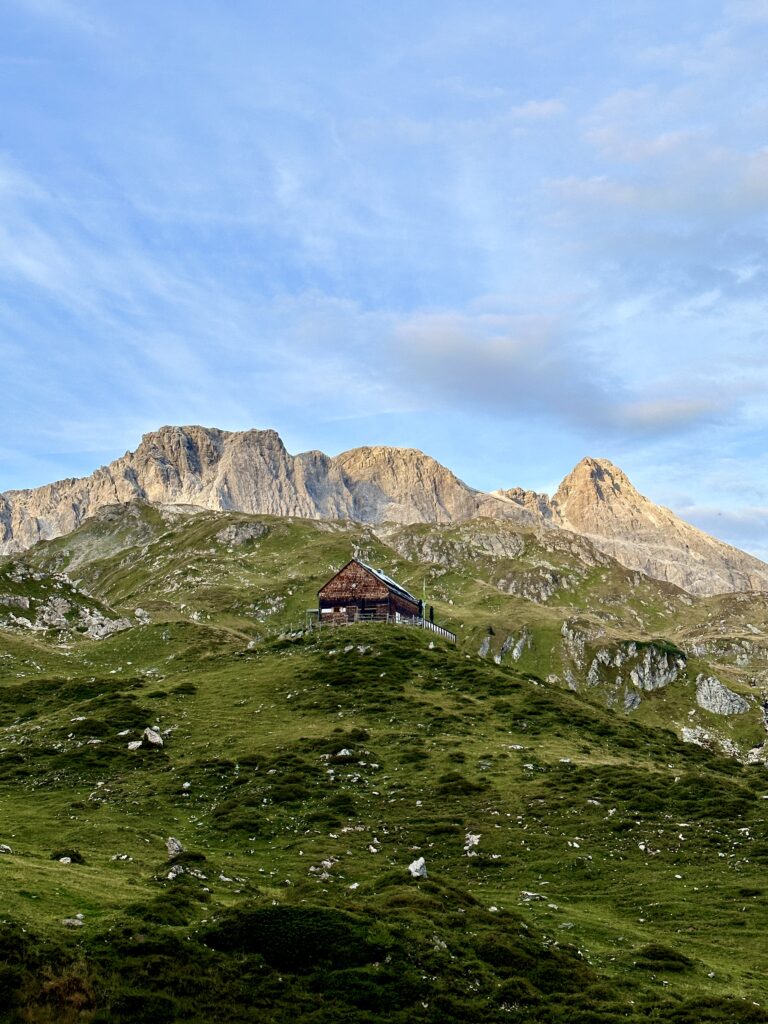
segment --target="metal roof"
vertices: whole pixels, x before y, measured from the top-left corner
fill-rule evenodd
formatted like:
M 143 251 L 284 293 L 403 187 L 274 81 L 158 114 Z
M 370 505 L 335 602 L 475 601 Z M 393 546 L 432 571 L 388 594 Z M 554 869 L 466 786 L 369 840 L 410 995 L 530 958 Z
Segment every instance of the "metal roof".
M 381 570 L 376 570 L 371 566 L 359 559 L 353 559 L 365 569 L 370 572 L 391 590 L 418 605 L 420 601 L 399 584 Z

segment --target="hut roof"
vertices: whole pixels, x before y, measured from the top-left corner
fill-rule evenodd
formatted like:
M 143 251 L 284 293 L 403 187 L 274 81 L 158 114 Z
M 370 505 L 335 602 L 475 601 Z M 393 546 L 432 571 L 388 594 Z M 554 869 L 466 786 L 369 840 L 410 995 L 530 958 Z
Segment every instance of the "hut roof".
M 387 588 L 415 604 L 419 603 L 417 598 L 381 570 L 377 570 L 358 559 L 353 559 L 365 569 L 371 573 L 387 586 Z
M 320 594 L 334 580 L 346 570 L 350 565 L 355 564 L 359 566 L 366 572 L 370 574 L 382 584 L 392 593 L 414 604 L 418 605 L 419 601 L 403 587 L 382 571 L 375 569 L 371 566 L 357 558 L 353 558 L 320 589 Z

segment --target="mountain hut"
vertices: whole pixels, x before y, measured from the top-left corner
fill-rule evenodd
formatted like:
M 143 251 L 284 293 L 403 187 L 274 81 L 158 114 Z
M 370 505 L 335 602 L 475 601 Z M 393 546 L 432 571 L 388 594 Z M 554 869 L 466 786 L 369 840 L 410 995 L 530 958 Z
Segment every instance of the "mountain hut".
M 422 618 L 423 604 L 403 587 L 381 571 L 376 569 L 357 559 L 352 559 L 318 591 L 318 616 L 321 624 L 345 624 L 358 621 L 420 622 Z

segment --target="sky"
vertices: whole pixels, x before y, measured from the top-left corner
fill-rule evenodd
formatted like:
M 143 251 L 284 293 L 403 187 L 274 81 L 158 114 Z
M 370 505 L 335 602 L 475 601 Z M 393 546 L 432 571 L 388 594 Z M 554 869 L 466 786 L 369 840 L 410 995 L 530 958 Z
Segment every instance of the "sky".
M 642 493 L 725 540 L 768 559 L 768 0 L 581 0 L 463 0 L 284 0 L 279 4 L 257 0 L 0 0 L 0 491 L 84 474 L 137 446 L 142 434 L 165 424 L 200 424 L 228 429 L 275 428 L 292 453 L 317 447 L 331 454 L 366 443 L 422 448 L 478 489 L 520 486 L 548 492 L 586 454 L 619 464 Z

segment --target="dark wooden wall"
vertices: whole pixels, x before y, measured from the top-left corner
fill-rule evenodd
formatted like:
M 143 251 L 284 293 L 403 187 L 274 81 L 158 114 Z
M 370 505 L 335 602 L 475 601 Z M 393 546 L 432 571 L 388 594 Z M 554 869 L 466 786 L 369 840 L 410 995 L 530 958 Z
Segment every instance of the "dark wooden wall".
M 387 587 L 358 564 L 353 562 L 344 568 L 319 591 L 321 607 L 342 604 L 358 599 L 386 601 L 389 595 L 389 591 Z
M 418 604 L 390 591 L 387 586 L 357 563 L 353 562 L 346 566 L 320 590 L 318 595 L 321 622 L 351 621 L 361 616 L 385 619 L 397 612 L 406 617 L 418 616 Z M 323 609 L 335 609 L 332 613 L 323 613 Z

